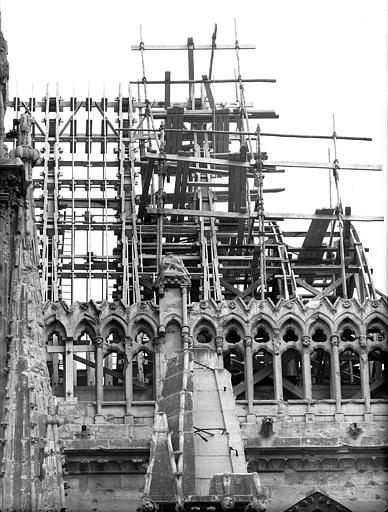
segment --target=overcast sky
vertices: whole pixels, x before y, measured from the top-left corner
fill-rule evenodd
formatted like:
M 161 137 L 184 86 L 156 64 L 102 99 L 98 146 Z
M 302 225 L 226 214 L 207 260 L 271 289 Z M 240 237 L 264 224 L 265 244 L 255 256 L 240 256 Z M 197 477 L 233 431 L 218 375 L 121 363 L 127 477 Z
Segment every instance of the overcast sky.
M 277 78 L 277 84 L 246 85 L 246 99 L 260 109 L 275 109 L 280 116 L 279 120 L 262 120 L 261 130 L 294 133 L 330 134 L 332 130 L 332 114 L 335 113 L 337 135 L 371 136 L 374 142 L 338 142 L 339 162 L 383 164 L 383 173 L 342 171 L 340 179 L 343 204 L 351 207 L 354 215 L 386 215 L 387 77 L 387 5 L 385 0 L 248 0 L 230 1 L 212 0 L 189 2 L 170 0 L 154 1 L 111 0 L 107 2 L 92 0 L 1 0 L 3 33 L 8 41 L 11 71 L 10 96 L 15 96 L 17 86 L 20 97 L 29 98 L 33 87 L 35 97 L 42 98 L 48 81 L 54 95 L 56 81 L 60 84 L 60 94 L 66 98 L 74 92 L 78 98 L 86 97 L 89 83 L 92 97 L 101 98 L 104 83 L 107 95 L 117 97 L 119 81 L 126 87 L 127 81 L 142 78 L 139 52 L 130 52 L 130 46 L 140 42 L 139 28 L 142 24 L 144 44 L 185 44 L 190 35 L 197 44 L 210 43 L 214 22 L 218 24 L 217 43 L 235 43 L 234 19 L 236 17 L 239 43 L 256 43 L 256 50 L 240 52 L 242 76 L 246 78 Z M 310 212 L 329 204 L 328 174 L 325 170 L 290 170 L 286 174 L 266 179 L 266 186 L 286 186 L 286 193 L 266 196 L 266 211 Z M 329 143 L 267 138 L 261 144 L 271 160 L 327 161 Z M 374 268 L 375 284 L 382 292 L 387 290 L 386 263 L 387 223 L 356 223 L 364 245 L 370 248 L 369 260 Z M 171 70 L 173 80 L 187 78 L 187 58 L 185 52 L 149 52 L 144 55 L 147 79 L 164 79 L 164 70 Z M 232 78 L 236 64 L 235 52 L 220 52 L 215 55 L 214 78 Z M 196 52 L 196 79 L 207 73 L 209 65 L 209 52 Z M 234 87 L 218 86 L 215 92 L 217 101 L 227 100 L 234 96 Z M 150 88 L 150 99 L 163 99 L 163 92 Z M 188 91 L 180 90 L 183 100 Z

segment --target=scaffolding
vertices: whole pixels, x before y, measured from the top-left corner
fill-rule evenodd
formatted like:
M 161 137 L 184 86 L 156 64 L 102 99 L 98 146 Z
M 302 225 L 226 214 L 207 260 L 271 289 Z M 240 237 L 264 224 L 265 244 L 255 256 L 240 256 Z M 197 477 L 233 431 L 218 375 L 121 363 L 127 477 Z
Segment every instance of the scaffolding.
M 58 85 L 53 96 L 48 87 L 43 100 L 15 98 L 8 103 L 15 113 L 15 127 L 22 111 L 30 112 L 35 119 L 32 136 L 34 147 L 42 152 L 41 164 L 34 169 L 36 224 L 40 236 L 42 287 L 45 301 L 122 300 L 125 304 L 154 299 L 153 285 L 162 255 L 171 252 L 181 257 L 192 278 L 191 300 L 272 299 L 289 298 L 314 299 L 358 296 L 359 300 L 376 297 L 371 270 L 353 222 L 383 220 L 377 217 L 353 216 L 349 208 L 343 209 L 339 192 L 339 175 L 342 170 L 381 171 L 380 166 L 340 164 L 337 157 L 330 163 L 271 161 L 262 149 L 265 137 L 314 138 L 336 140 L 371 140 L 364 137 L 340 137 L 334 132 L 330 135 L 282 134 L 262 131 L 259 123 L 264 119 L 277 119 L 274 110 L 255 110 L 246 102 L 244 85 L 249 82 L 272 84 L 276 80 L 267 78 L 242 78 L 238 53 L 255 47 L 236 43 L 231 45 L 217 45 L 215 28 L 211 45 L 195 45 L 191 37 L 185 46 L 148 46 L 142 41 L 131 49 L 140 53 L 143 79 L 129 83 L 125 91 L 120 85 L 117 97 L 112 100 L 103 95 L 100 99 L 61 98 Z M 284 192 L 284 188 L 264 188 L 263 178 L 292 168 L 327 169 L 333 176 L 337 194 L 337 206 L 319 209 L 310 214 L 267 212 L 264 205 L 264 194 Z M 166 71 L 164 80 L 147 80 L 144 57 L 148 51 L 187 51 L 189 79 L 172 80 L 170 71 Z M 236 52 L 238 73 L 236 77 L 215 80 L 212 76 L 215 53 L 222 50 Z M 194 71 L 194 53 L 204 50 L 211 52 L 209 72 L 196 80 Z M 220 104 L 214 98 L 213 87 L 235 83 L 237 95 L 235 101 Z M 282 230 L 282 222 L 288 219 L 310 220 L 308 229 L 293 231 Z M 172 93 L 176 85 L 188 87 L 187 101 L 173 102 Z M 163 89 L 164 99 L 150 102 L 148 88 L 155 85 Z M 41 112 L 44 121 L 37 120 Z

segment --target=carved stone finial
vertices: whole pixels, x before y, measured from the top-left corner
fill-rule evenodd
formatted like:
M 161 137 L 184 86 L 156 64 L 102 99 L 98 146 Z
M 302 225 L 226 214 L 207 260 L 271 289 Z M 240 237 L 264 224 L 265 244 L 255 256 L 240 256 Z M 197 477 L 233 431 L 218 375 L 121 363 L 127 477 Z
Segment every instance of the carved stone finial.
M 137 507 L 137 512 L 158 512 L 159 510 L 159 505 L 149 498 L 148 497 L 144 497 L 141 505 L 138 509 Z
M 221 498 L 221 507 L 223 511 L 231 510 L 234 508 L 235 504 L 235 500 L 233 496 L 229 495 L 226 495 Z
M 224 340 L 222 336 L 216 336 L 215 340 L 216 350 L 218 355 L 222 355 L 223 350 L 223 346 Z
M 367 339 L 366 335 L 360 335 L 358 339 L 360 347 L 363 349 L 365 349 L 367 346 Z
M 262 419 L 262 425 L 260 433 L 264 436 L 263 437 L 267 438 L 274 434 L 273 427 L 273 419 L 270 417 L 266 417 Z
M 245 336 L 243 339 L 244 347 L 247 348 L 251 348 L 252 346 L 253 341 L 251 336 Z
M 159 273 L 155 281 L 155 288 L 159 288 L 159 294 L 163 297 L 165 287 L 181 287 L 183 286 L 190 287 L 191 279 L 182 259 L 178 256 L 171 253 L 168 253 L 162 257 Z
M 334 334 L 335 335 L 330 336 L 330 341 L 332 346 L 338 346 L 339 344 L 339 336 Z
M 94 343 L 97 348 L 102 348 L 104 343 L 104 341 L 102 337 L 101 336 L 97 336 Z

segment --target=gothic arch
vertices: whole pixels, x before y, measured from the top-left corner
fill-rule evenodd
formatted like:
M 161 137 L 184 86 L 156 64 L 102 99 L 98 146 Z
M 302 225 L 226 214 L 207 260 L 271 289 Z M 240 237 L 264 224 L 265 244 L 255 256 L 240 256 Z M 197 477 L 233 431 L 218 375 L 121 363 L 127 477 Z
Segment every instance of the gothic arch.
M 358 333 L 358 336 L 362 331 L 362 322 L 358 316 L 350 312 L 346 312 L 336 317 L 334 328 L 335 332 L 339 332 L 342 326 L 346 324 L 353 325 L 355 329 Z
M 316 491 L 309 495 L 304 498 L 287 509 L 285 512 L 297 512 L 301 511 L 306 512 L 330 512 L 336 510 L 343 512 L 352 512 L 352 511 L 323 493 Z
M 52 334 L 56 333 L 55 334 L 59 335 L 59 336 L 63 342 L 65 342 L 67 337 L 67 332 L 65 327 L 60 321 L 55 319 L 52 323 L 48 324 L 45 329 L 46 341 Z
M 198 343 L 203 346 L 205 345 L 209 346 L 210 343 L 214 347 L 215 340 L 217 332 L 215 325 L 207 319 L 202 319 L 196 323 L 193 333 L 194 345 Z
M 333 331 L 331 329 L 330 324 L 323 319 L 317 318 L 306 327 L 308 335 L 309 335 L 313 343 L 324 343 L 328 341 Z
M 116 316 L 109 316 L 104 322 L 101 327 L 101 333 L 103 338 L 105 339 L 111 334 L 115 334 L 119 337 L 121 341 L 124 341 L 126 334 L 126 325 L 121 319 Z
M 307 334 L 311 335 L 311 326 L 317 323 L 321 323 L 326 326 L 329 334 L 335 332 L 335 326 L 332 318 L 325 313 L 315 311 L 306 319 L 305 324 L 305 329 Z
M 133 339 L 139 329 L 144 328 L 147 332 L 148 336 L 152 339 L 157 336 L 158 326 L 152 317 L 143 314 L 135 317 L 132 322 L 130 322 L 128 330 L 129 333 Z
M 353 344 L 358 338 L 362 332 L 362 326 L 360 322 L 349 316 L 345 316 L 340 322 L 338 322 L 336 331 L 339 335 L 340 339 L 343 343 L 348 343 Z
M 244 336 L 247 334 L 244 327 L 239 319 L 234 316 L 229 318 L 229 320 L 224 324 L 223 333 L 224 340 L 229 344 L 235 345 L 242 344 Z
M 74 330 L 74 334 L 73 337 L 75 341 L 81 336 L 85 333 L 89 336 L 93 343 L 96 337 L 96 331 L 93 325 L 88 320 L 84 319 L 82 319 L 77 325 Z

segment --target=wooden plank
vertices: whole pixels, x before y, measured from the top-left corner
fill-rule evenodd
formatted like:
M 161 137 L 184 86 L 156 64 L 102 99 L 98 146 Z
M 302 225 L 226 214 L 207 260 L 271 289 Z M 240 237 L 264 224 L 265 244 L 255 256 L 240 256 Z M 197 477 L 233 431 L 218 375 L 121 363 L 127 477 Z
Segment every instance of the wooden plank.
M 319 218 L 317 219 L 313 219 L 310 225 L 302 245 L 302 249 L 299 253 L 298 257 L 296 261 L 301 264 L 310 262 L 319 263 L 322 261 L 324 253 L 320 250 L 313 249 L 316 247 L 322 245 L 326 232 L 330 223 L 329 219 Z M 333 216 L 335 209 L 333 208 L 328 208 L 324 209 L 316 209 L 315 214 L 320 215 L 326 215 Z M 310 284 L 311 278 L 306 281 Z
M 212 93 L 210 85 L 210 81 L 208 80 L 206 75 L 203 75 L 202 78 L 203 78 L 203 82 L 205 89 L 206 95 L 208 99 L 209 105 L 212 111 L 214 111 L 216 107 L 215 104 L 214 98 Z
M 166 153 L 172 153 L 174 154 L 181 150 L 182 144 L 183 132 L 183 118 L 182 114 L 185 110 L 183 108 L 175 106 L 167 109 L 167 115 L 165 124 L 165 128 L 172 128 L 182 130 L 182 131 L 176 131 L 171 132 L 169 131 L 165 131 L 165 149 Z
M 143 219 L 146 209 L 146 207 L 149 202 L 149 188 L 151 183 L 154 166 L 154 164 L 151 160 L 145 170 L 146 171 L 142 170 L 142 193 L 138 213 L 138 218 Z
M 144 45 L 143 43 L 139 45 L 131 45 L 131 51 L 155 51 L 168 50 L 166 51 L 175 50 L 187 50 L 187 45 Z M 231 44 L 217 44 L 215 50 L 235 50 L 235 45 Z M 213 45 L 208 44 L 204 44 L 200 45 L 196 44 L 194 50 L 213 50 Z M 243 44 L 239 43 L 239 50 L 252 49 L 256 49 L 256 45 L 252 44 Z
M 170 88 L 171 82 L 171 75 L 170 71 L 166 71 L 165 74 L 165 106 L 166 108 L 170 107 L 171 95 L 171 86 Z
M 270 365 L 266 367 L 254 372 L 253 377 L 253 385 L 258 383 L 267 377 L 271 378 L 271 374 L 273 374 L 273 367 L 274 366 Z M 242 382 L 233 387 L 233 391 L 236 397 L 244 391 L 245 387 L 245 382 Z M 294 354 L 291 352 L 286 353 L 283 358 L 282 363 L 282 368 L 287 364 L 294 358 Z
M 120 380 L 124 382 L 125 378 L 124 374 L 107 368 L 103 366 L 103 374 L 106 374 L 115 377 Z M 74 360 L 86 365 L 87 366 L 95 369 L 96 367 L 96 363 L 86 359 L 79 356 L 73 355 Z M 139 389 L 146 390 L 147 386 L 135 381 L 133 381 L 133 386 Z
M 223 218 L 236 219 L 241 218 L 245 219 L 249 218 L 249 214 L 243 214 L 236 212 L 228 212 L 206 211 L 202 210 L 182 209 L 166 208 L 162 209 L 151 207 L 147 207 L 147 212 L 154 214 L 172 215 L 195 216 L 204 217 Z
M 328 295 L 337 288 L 342 285 L 342 276 L 336 280 L 315 297 L 314 300 L 319 300 Z M 354 274 L 349 272 L 345 274 L 345 279 L 347 280 Z
M 386 386 L 387 380 L 385 376 L 371 382 L 369 385 L 370 392 L 374 391 L 374 390 L 380 388 L 378 387 Z M 361 399 L 361 390 L 358 391 L 358 392 L 353 395 L 352 395 L 351 399 Z
M 183 85 L 191 83 L 200 84 L 205 84 L 206 82 L 209 84 L 232 83 L 240 83 L 240 79 L 209 79 L 206 75 L 202 75 L 202 80 L 193 80 L 184 79 L 178 80 L 172 80 L 170 81 L 172 85 Z M 242 78 L 241 81 L 243 83 L 276 83 L 276 79 L 252 79 Z M 147 85 L 164 85 L 166 80 L 147 80 Z M 142 85 L 145 83 L 142 81 L 130 81 L 129 83 L 132 85 Z M 323 136 L 322 138 L 327 138 L 332 139 L 332 136 Z M 342 137 L 338 136 L 335 138 L 340 139 L 344 137 Z M 65 101 L 63 106 L 68 106 Z M 301 137 L 301 135 L 296 135 L 296 137 Z M 281 137 L 284 134 L 280 134 Z M 310 135 L 305 137 L 311 137 Z M 361 140 L 358 137 L 357 140 Z M 275 134 L 269 134 L 272 135 L 277 135 Z M 371 139 L 365 139 L 368 140 L 373 140 Z
M 152 214 L 175 215 L 211 217 L 219 218 L 242 219 L 256 218 L 257 214 L 255 212 L 249 213 L 211 211 L 204 211 L 189 209 L 179 209 L 167 208 L 161 209 L 153 207 L 147 207 L 147 211 Z M 283 213 L 266 213 L 264 218 L 268 220 L 297 219 L 318 219 L 322 218 L 332 220 L 338 219 L 336 216 L 325 216 L 313 214 Z M 353 215 L 348 217 L 349 220 L 354 221 L 383 221 L 385 217 L 363 216 L 355 216 Z
M 215 153 L 225 153 L 229 151 L 229 135 L 226 133 L 222 133 L 229 129 L 229 121 L 230 109 L 218 109 L 215 113 L 215 125 L 214 127 L 215 131 L 220 131 L 221 133 L 216 133 L 214 139 L 215 140 L 214 149 Z
M 254 166 L 247 162 L 232 162 L 226 159 L 193 157 L 178 157 L 177 155 L 171 154 L 160 155 L 159 153 L 146 153 L 146 157 L 150 159 L 164 159 L 174 161 L 182 160 L 183 159 L 195 163 L 211 164 L 215 165 L 228 166 L 235 165 L 239 167 L 253 169 Z M 314 169 L 332 169 L 332 165 L 324 163 L 304 162 L 272 161 L 265 160 L 264 165 L 264 169 L 268 167 L 288 167 L 292 168 L 294 167 Z M 383 170 L 381 166 L 373 165 L 343 164 L 340 169 L 343 170 L 358 170 L 379 171 Z
M 191 81 L 189 84 L 189 101 L 194 101 L 195 99 L 195 95 L 194 90 L 195 84 L 191 82 L 195 79 L 194 78 L 194 45 L 193 38 L 189 37 L 187 41 L 188 59 L 188 70 L 189 80 Z
M 333 165 L 329 163 L 305 162 L 276 161 L 266 161 L 264 165 L 271 165 L 283 167 L 296 168 L 322 169 L 333 169 Z M 341 164 L 339 170 L 353 170 L 376 171 L 382 171 L 382 165 L 353 164 Z
M 233 286 L 227 281 L 223 278 L 220 278 L 220 284 L 235 295 L 239 297 L 243 296 L 242 295 L 242 292 Z
M 300 278 L 296 278 L 296 284 L 302 287 L 308 291 L 310 291 L 314 296 L 319 295 L 319 291 L 311 285 L 302 279 Z
M 175 185 L 173 199 L 173 208 L 180 209 L 184 209 L 185 204 L 187 199 L 187 184 L 189 173 L 189 167 L 188 163 L 183 162 L 179 162 L 177 168 L 177 172 L 175 180 Z M 172 222 L 182 222 L 184 216 L 180 215 L 170 217 Z

